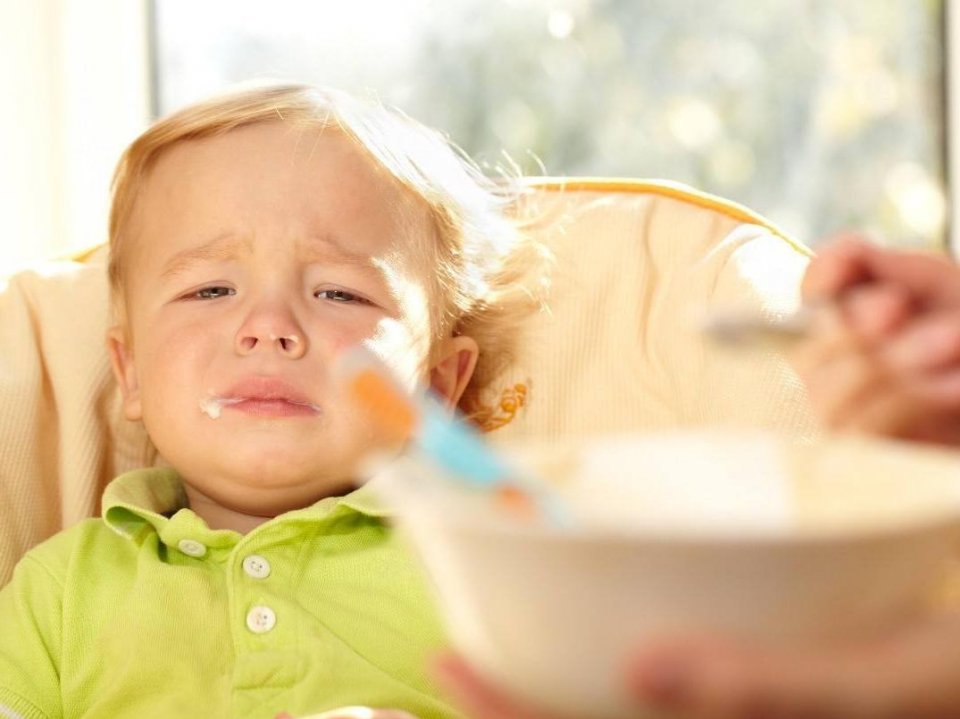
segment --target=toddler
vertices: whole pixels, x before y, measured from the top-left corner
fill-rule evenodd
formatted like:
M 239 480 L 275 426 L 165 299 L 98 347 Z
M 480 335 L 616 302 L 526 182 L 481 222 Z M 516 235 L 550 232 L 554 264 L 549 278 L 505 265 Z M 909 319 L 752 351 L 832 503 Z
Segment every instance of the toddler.
M 106 339 L 127 419 L 143 422 L 165 465 L 118 476 L 104 492 L 101 516 L 68 529 L 27 553 L 0 597 L 0 716 L 27 719 L 70 717 L 191 717 L 272 718 L 282 711 L 296 717 L 354 705 L 403 710 L 423 718 L 452 716 L 425 674 L 426 657 L 445 641 L 426 586 L 368 486 L 355 490 L 358 464 L 378 437 L 330 377 L 339 350 L 361 343 L 385 360 L 409 385 L 426 384 L 451 405 L 469 406 L 508 355 L 516 320 L 532 307 L 541 251 L 506 212 L 513 198 L 488 182 L 437 134 L 401 115 L 337 92 L 298 86 L 252 88 L 197 104 L 154 124 L 126 150 L 116 171 L 110 222 L 110 278 L 117 321 Z

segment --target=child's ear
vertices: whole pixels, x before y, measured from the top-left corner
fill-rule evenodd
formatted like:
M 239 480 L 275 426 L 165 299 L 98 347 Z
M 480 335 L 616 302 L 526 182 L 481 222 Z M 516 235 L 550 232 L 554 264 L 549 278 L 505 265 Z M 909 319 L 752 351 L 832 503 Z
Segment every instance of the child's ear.
M 123 400 L 124 415 L 128 420 L 135 421 L 142 419 L 142 413 L 137 376 L 132 350 L 128 345 L 126 334 L 121 327 L 116 326 L 109 329 L 107 335 L 107 344 L 112 370 L 120 388 Z
M 474 339 L 466 336 L 457 336 L 446 339 L 430 372 L 430 384 L 433 391 L 439 396 L 445 399 L 450 408 L 456 407 L 473 374 L 479 354 L 479 347 Z

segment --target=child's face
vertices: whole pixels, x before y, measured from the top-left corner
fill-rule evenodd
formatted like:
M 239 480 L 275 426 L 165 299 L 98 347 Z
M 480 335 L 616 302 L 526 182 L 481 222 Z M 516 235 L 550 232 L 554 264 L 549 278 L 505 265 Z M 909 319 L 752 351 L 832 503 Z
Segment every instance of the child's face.
M 127 338 L 119 327 L 111 330 L 109 344 L 128 419 L 142 419 L 161 456 L 179 471 L 188 485 L 230 509 L 267 517 L 342 490 L 374 438 L 367 420 L 343 396 L 331 376 L 331 365 L 339 349 L 364 342 L 412 382 L 429 376 L 434 386 L 455 402 L 470 376 L 477 347 L 469 338 L 451 338 L 434 355 L 436 364 L 428 369 L 429 336 L 426 243 L 433 242 L 426 211 L 414 203 L 338 131 L 295 130 L 278 121 L 243 127 L 218 137 L 180 143 L 161 157 L 146 179 L 130 224 L 131 247 L 125 263 Z M 243 401 L 222 403 L 219 419 L 211 418 L 201 406 L 219 406 L 218 399 Z

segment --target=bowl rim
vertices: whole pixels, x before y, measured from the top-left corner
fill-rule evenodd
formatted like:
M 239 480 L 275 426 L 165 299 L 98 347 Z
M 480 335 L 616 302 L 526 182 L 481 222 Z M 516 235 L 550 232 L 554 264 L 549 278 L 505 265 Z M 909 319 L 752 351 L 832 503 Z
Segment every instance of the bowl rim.
M 887 522 L 875 522 L 851 526 L 825 525 L 816 527 L 754 528 L 724 526 L 696 527 L 677 527 L 657 526 L 618 528 L 607 526 L 577 526 L 565 527 L 529 520 L 479 517 L 468 511 L 443 513 L 415 512 L 409 515 L 401 509 L 394 514 L 403 526 L 409 519 L 422 523 L 424 514 L 433 514 L 428 520 L 456 533 L 516 540 L 574 544 L 634 545 L 657 546 L 669 545 L 687 548 L 722 546 L 728 548 L 796 548 L 844 544 L 865 544 L 919 536 L 926 534 L 955 533 L 960 541 L 960 508 L 952 512 L 944 511 Z
M 398 492 L 401 481 L 390 471 L 377 475 L 373 483 L 390 489 L 392 513 L 403 523 L 407 514 L 430 517 L 430 521 L 454 525 L 456 530 L 551 541 L 588 541 L 607 544 L 644 542 L 648 544 L 754 546 L 799 546 L 889 540 L 899 537 L 953 530 L 960 533 L 960 452 L 954 449 L 887 438 L 856 435 L 828 435 L 808 440 L 761 428 L 716 428 L 696 427 L 637 432 L 618 432 L 593 436 L 569 438 L 569 443 L 553 441 L 511 442 L 496 448 L 510 467 L 543 451 L 576 451 L 580 448 L 634 442 L 657 442 L 664 438 L 700 438 L 773 443 L 778 446 L 791 445 L 802 447 L 823 444 L 843 451 L 864 448 L 890 452 L 890 456 L 914 455 L 921 461 L 944 467 L 942 477 L 957 472 L 957 486 L 952 498 L 946 493 L 938 500 L 925 501 L 904 514 L 883 514 L 852 522 L 828 521 L 781 526 L 734 524 L 730 521 L 689 524 L 650 523 L 644 526 L 615 527 L 609 524 L 593 523 L 588 526 L 561 527 L 543 522 L 489 516 L 452 503 L 438 511 L 429 511 L 426 499 L 422 506 L 406 492 Z M 386 466 L 396 466 L 392 460 Z

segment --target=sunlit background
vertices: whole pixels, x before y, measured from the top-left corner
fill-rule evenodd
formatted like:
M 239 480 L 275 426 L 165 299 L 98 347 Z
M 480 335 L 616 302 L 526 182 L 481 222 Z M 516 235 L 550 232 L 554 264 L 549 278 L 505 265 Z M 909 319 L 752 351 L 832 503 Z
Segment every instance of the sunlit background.
M 50 254 L 66 253 L 102 241 L 110 167 L 121 149 L 150 119 L 238 81 L 270 77 L 333 85 L 375 96 L 442 130 L 487 168 L 515 165 L 528 174 L 621 176 L 674 179 L 746 204 L 810 244 L 838 229 L 858 227 L 891 244 L 944 247 L 946 227 L 943 0 L 558 0 L 86 0 L 36 0 L 48 15 L 37 20 L 35 11 L 3 9 L 0 20 L 46 22 L 60 33 L 48 49 L 61 69 L 51 92 L 53 111 L 73 108 L 76 121 L 47 135 L 60 139 L 39 149 L 9 137 L 1 147 L 16 156 L 0 167 L 0 179 L 12 188 L 2 208 L 9 228 L 0 241 L 0 270 Z M 53 155 L 43 168 L 32 167 L 25 184 L 16 179 L 36 151 Z M 0 33 L 24 44 L 30 36 L 7 22 Z M 15 86 L 41 108 L 40 91 L 21 82 Z M 120 2 L 128 19 L 101 20 Z M 71 96 L 71 81 L 100 102 Z M 102 58 L 103 82 L 88 77 Z M 21 112 L 18 123 L 50 122 Z M 120 72 L 122 89 L 103 101 Z M 94 5 L 99 23 L 83 19 Z

